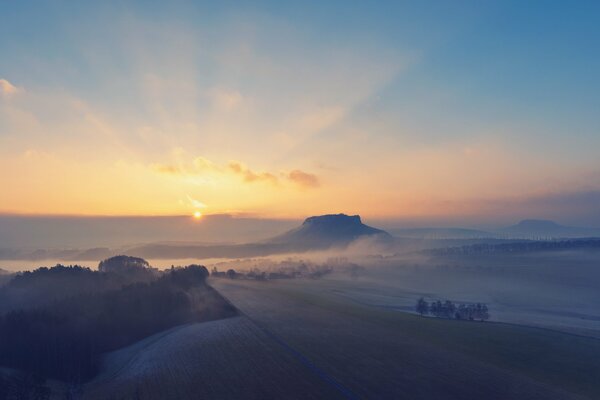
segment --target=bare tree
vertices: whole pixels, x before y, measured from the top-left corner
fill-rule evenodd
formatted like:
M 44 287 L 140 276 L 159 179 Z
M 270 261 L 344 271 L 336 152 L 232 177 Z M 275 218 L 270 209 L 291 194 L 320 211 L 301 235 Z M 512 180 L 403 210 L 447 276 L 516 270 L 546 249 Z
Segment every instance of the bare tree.
M 427 301 L 422 297 L 419 299 L 418 300 L 416 306 L 416 311 L 422 316 L 429 313 L 429 305 Z
M 443 308 L 443 315 L 447 318 L 452 318 L 454 315 L 456 308 L 456 306 L 450 300 L 446 300 L 444 303 Z

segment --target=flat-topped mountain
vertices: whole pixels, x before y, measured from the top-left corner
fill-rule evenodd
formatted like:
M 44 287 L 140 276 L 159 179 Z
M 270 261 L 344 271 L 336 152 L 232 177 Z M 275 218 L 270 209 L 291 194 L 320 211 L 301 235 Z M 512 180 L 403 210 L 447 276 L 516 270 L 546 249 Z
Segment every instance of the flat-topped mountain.
M 392 238 L 387 232 L 363 224 L 359 215 L 350 216 L 343 214 L 329 214 L 327 215 L 308 217 L 301 226 L 269 240 L 270 243 L 290 244 L 322 248 L 329 247 L 336 245 L 346 245 L 358 238 L 370 236 L 379 239 L 388 240 Z

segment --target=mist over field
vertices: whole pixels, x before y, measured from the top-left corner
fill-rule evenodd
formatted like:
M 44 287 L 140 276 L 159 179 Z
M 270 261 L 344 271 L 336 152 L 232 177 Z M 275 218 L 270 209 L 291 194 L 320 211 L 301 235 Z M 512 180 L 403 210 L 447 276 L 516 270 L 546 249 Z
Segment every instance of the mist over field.
M 0 2 L 0 400 L 323 400 L 595 400 L 600 399 L 600 73 L 600 2 L 446 1 L 307 1 L 213 2 L 193 0 L 158 1 L 85 1 L 28 0 Z
M 392 229 L 393 237 L 384 241 L 377 236 L 363 236 L 322 246 L 307 245 L 302 237 L 287 237 L 281 234 L 299 223 L 291 221 L 276 221 L 226 216 L 213 216 L 199 222 L 186 217 L 145 219 L 104 218 L 72 219 L 16 218 L 3 227 L 4 236 L 14 235 L 7 243 L 21 243 L 30 229 L 40 233 L 39 244 L 43 244 L 44 226 L 66 230 L 59 238 L 67 243 L 84 245 L 96 240 L 114 246 L 88 249 L 68 248 L 3 248 L 1 266 L 5 270 L 4 281 L 10 279 L 9 273 L 58 264 L 87 266 L 96 269 L 99 260 L 122 253 L 146 258 L 152 267 L 163 270 L 176 266 L 200 263 L 215 271 L 235 270 L 240 278 L 247 274 L 269 274 L 277 278 L 299 278 L 306 286 L 323 285 L 338 295 L 366 305 L 404 312 L 414 312 L 415 298 L 450 300 L 457 303 L 481 302 L 489 305 L 492 321 L 543 327 L 590 336 L 600 337 L 600 298 L 597 289 L 600 285 L 600 251 L 593 244 L 578 248 L 581 240 L 556 237 L 596 232 L 589 228 L 568 228 L 546 221 L 525 221 L 508 227 L 488 230 L 445 228 L 420 228 Z M 87 227 L 94 227 L 94 235 L 77 238 L 77 233 Z M 194 242 L 181 240 L 193 236 L 197 238 L 205 237 L 212 240 Z M 319 281 L 303 281 L 310 273 L 318 275 Z M 536 248 L 545 243 L 556 248 Z M 116 245 L 120 241 L 138 244 Z M 298 235 L 295 229 L 290 229 L 291 235 Z M 160 241 L 168 236 L 175 240 Z M 330 239 L 319 236 L 324 243 Z M 561 248 L 561 243 L 567 243 L 567 248 Z
M 255 241 L 221 242 L 160 241 L 93 249 L 52 249 L 5 253 L 0 276 L 0 362 L 13 371 L 0 382 L 8 390 L 40 390 L 60 396 L 75 390 L 82 399 L 105 398 L 108 393 L 145 398 L 245 397 L 239 388 L 293 399 L 306 391 L 331 398 L 365 397 L 394 398 L 401 392 L 417 393 L 413 378 L 395 379 L 405 367 L 397 361 L 402 359 L 433 381 L 424 398 L 439 398 L 451 374 L 451 388 L 461 381 L 458 398 L 470 398 L 494 389 L 492 398 L 519 398 L 525 389 L 527 396 L 550 398 L 593 397 L 600 392 L 592 377 L 599 368 L 594 355 L 600 352 L 600 238 L 574 235 L 593 231 L 563 226 L 550 221 L 526 220 L 505 228 L 487 231 L 459 228 L 412 228 L 395 230 L 393 234 L 366 224 L 358 215 L 332 214 L 311 217 L 269 235 L 275 225 L 263 224 L 265 236 Z M 269 376 L 249 380 L 246 358 L 251 356 Z M 472 379 L 464 373 L 474 367 L 487 385 L 466 385 Z M 224 370 L 233 374 L 238 385 L 225 385 Z M 30 356 L 24 349 L 33 342 L 41 350 Z M 556 375 L 571 367 L 589 372 Z M 421 359 L 446 360 L 442 364 L 424 365 Z M 288 376 L 270 369 L 285 364 Z M 374 369 L 356 360 L 370 360 L 380 366 Z M 546 361 L 538 360 L 538 345 L 543 347 Z M 285 390 L 273 389 L 286 381 Z M 137 233 L 131 226 L 125 234 Z M 197 386 L 198 379 L 208 380 Z

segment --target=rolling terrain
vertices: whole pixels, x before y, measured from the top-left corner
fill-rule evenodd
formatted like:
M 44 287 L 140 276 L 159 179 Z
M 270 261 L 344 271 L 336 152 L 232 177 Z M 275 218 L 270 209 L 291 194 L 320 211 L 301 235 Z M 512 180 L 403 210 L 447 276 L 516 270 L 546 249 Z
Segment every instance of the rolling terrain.
M 482 323 L 424 318 L 387 309 L 365 306 L 309 282 L 288 281 L 266 282 L 235 281 L 221 279 L 211 283 L 241 311 L 267 329 L 328 374 L 356 398 L 459 399 L 485 398 L 490 399 L 558 399 L 597 398 L 600 394 L 600 387 L 596 379 L 600 371 L 597 359 L 600 354 L 600 340 L 533 328 L 503 324 Z
M 155 335 L 133 345 L 108 354 L 104 360 L 102 374 L 82 388 L 82 399 L 129 399 L 133 398 L 152 399 L 311 399 L 343 399 L 344 395 L 333 385 L 309 367 L 246 316 L 240 316 L 221 320 L 184 325 Z

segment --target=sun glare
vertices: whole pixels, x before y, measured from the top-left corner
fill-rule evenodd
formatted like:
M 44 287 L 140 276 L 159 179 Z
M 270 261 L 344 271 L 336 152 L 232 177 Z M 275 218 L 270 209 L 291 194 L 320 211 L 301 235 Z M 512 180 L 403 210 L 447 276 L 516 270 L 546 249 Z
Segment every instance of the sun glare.
M 199 211 L 195 211 L 193 215 L 194 219 L 199 219 L 201 218 L 203 214 Z

